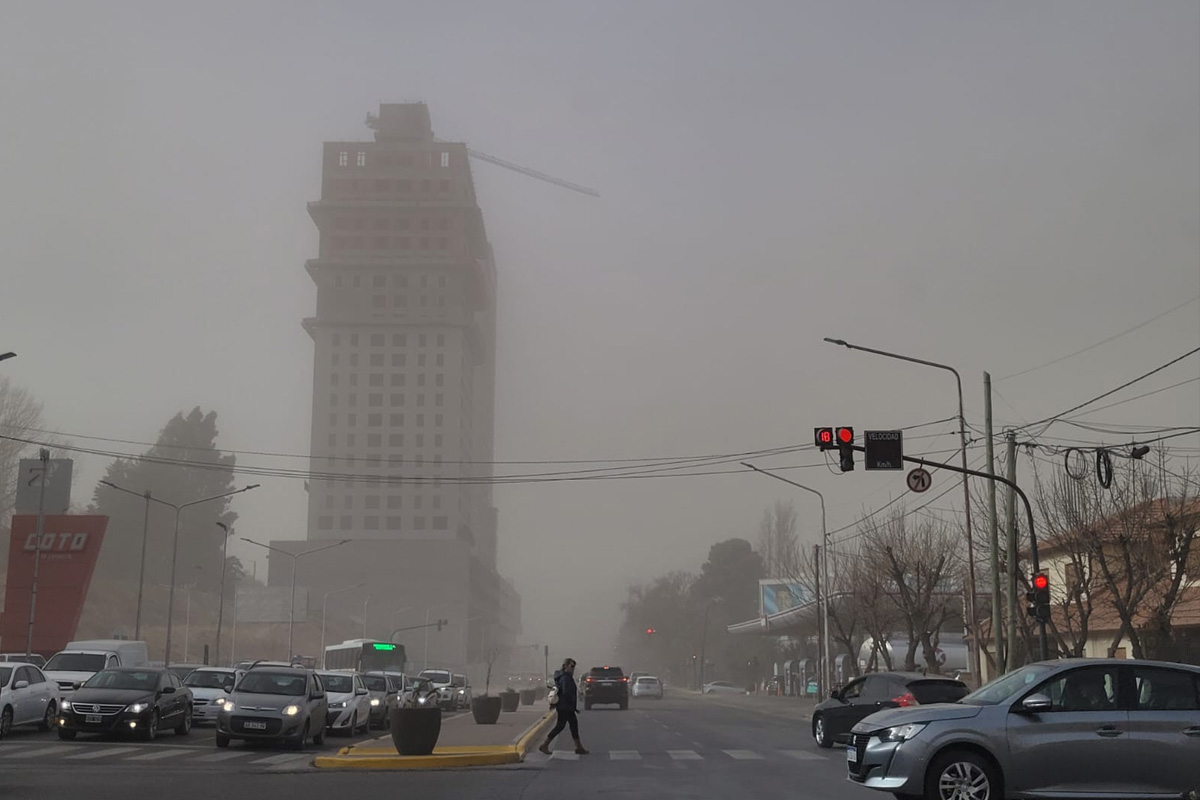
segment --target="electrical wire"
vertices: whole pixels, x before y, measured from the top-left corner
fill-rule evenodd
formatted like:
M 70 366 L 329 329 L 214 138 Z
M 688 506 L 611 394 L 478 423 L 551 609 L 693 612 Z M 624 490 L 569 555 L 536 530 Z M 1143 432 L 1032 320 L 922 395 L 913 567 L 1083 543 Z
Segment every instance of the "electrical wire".
M 1195 302 L 1200 299 L 1200 294 L 1170 308 L 1151 318 L 1121 332 L 1108 337 L 1088 346 L 1036 366 L 998 378 L 995 382 L 998 382 L 1025 375 L 1062 362 L 1076 356 L 1087 352 L 1138 330 L 1158 320 Z
M 1200 376 L 1189 379 L 1157 389 L 1129 398 L 1086 411 L 1069 419 L 1079 419 L 1080 417 L 1108 409 L 1151 396 L 1192 383 L 1200 382 Z

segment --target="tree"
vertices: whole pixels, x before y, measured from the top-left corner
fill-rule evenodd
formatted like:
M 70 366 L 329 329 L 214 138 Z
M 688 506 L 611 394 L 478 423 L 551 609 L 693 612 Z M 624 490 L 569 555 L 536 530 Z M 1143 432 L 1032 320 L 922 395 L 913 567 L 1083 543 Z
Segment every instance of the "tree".
M 730 620 L 742 621 L 757 615 L 759 603 L 759 580 L 766 577 L 762 557 L 755 552 L 748 541 L 738 538 L 732 538 L 712 545 L 707 560 L 702 567 L 700 576 L 696 580 L 693 592 L 699 599 L 716 601 Z
M 32 452 L 36 449 L 22 441 L 15 441 L 14 438 L 27 438 L 33 429 L 39 428 L 43 425 L 42 405 L 31 393 L 15 384 L 7 377 L 0 377 L 0 432 L 13 438 L 0 439 L 0 524 L 6 524 L 14 506 L 20 458 L 27 452 Z

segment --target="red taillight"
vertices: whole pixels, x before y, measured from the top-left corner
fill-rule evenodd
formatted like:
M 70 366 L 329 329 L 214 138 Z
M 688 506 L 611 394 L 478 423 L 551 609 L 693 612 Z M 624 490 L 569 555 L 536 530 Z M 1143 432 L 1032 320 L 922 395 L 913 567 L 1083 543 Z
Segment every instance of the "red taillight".
M 906 707 L 919 704 L 914 695 L 910 692 L 906 692 L 905 694 L 892 698 L 891 702 L 896 704 L 900 707 Z
M 622 681 L 627 683 L 629 679 L 628 677 L 624 677 L 623 676 Z
M 585 681 L 586 682 L 593 682 L 593 677 L 589 676 L 588 676 Z

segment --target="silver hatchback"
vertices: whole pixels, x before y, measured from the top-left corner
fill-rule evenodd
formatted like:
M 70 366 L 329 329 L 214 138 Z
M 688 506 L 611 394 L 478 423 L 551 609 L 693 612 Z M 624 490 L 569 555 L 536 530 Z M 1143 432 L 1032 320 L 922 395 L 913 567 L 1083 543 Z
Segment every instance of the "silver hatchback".
M 893 709 L 873 714 L 854 726 L 846 760 L 851 781 L 904 798 L 935 800 L 988 800 L 1077 797 L 1082 798 L 1174 798 L 1200 796 L 1200 667 L 1146 661 L 1073 659 L 1029 665 L 1000 678 L 956 703 Z

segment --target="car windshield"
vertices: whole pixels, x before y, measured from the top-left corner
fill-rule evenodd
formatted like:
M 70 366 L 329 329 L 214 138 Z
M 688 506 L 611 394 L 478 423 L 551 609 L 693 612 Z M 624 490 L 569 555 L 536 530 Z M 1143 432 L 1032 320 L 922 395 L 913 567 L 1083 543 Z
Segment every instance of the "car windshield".
M 923 705 L 939 703 L 954 703 L 960 701 L 969 691 L 966 685 L 958 681 L 946 680 L 921 680 L 908 684 L 908 688 L 918 702 Z
M 215 689 L 223 689 L 234 684 L 234 674 L 207 670 L 197 670 L 190 673 L 183 682 L 185 686 L 196 688 Z
M 320 677 L 327 691 L 337 693 L 349 693 L 354 691 L 353 683 L 353 679 L 350 675 L 345 675 L 322 673 Z
M 425 670 L 420 673 L 420 676 L 426 678 L 434 683 L 447 684 L 451 683 L 451 675 L 448 671 L 432 670 Z
M 622 670 L 619 668 L 614 668 L 607 667 L 603 668 L 594 668 L 590 671 L 591 677 L 604 678 L 619 678 L 623 676 Z
M 959 702 L 971 705 L 995 705 L 1003 702 L 1022 692 L 1031 685 L 1039 681 L 1055 668 L 1052 666 L 1040 664 L 1026 666 L 989 683 L 978 690 L 963 697 Z
M 0 669 L 0 686 L 6 686 L 11 675 L 14 669 L 13 667 L 3 666 Z
M 158 687 L 160 679 L 160 673 L 152 671 L 120 671 L 110 670 L 98 672 L 83 684 L 83 688 L 94 689 L 135 690 L 154 691 Z
M 306 693 L 306 678 L 302 674 L 251 671 L 244 676 L 237 687 L 237 691 L 243 693 L 289 696 L 300 696 Z
M 373 676 L 367 676 L 363 678 L 367 689 L 374 692 L 386 692 L 388 688 L 387 685 L 387 679 L 383 677 Z
M 652 685 L 658 683 L 658 679 L 651 677 L 642 677 L 637 679 L 637 683 L 640 685 L 648 684 Z
M 102 654 L 60 653 L 51 658 L 44 668 L 48 671 L 87 672 L 95 672 L 103 669 L 106 663 L 106 656 Z
M 465 676 L 457 675 L 453 679 L 453 685 L 456 687 L 466 687 L 466 681 Z

